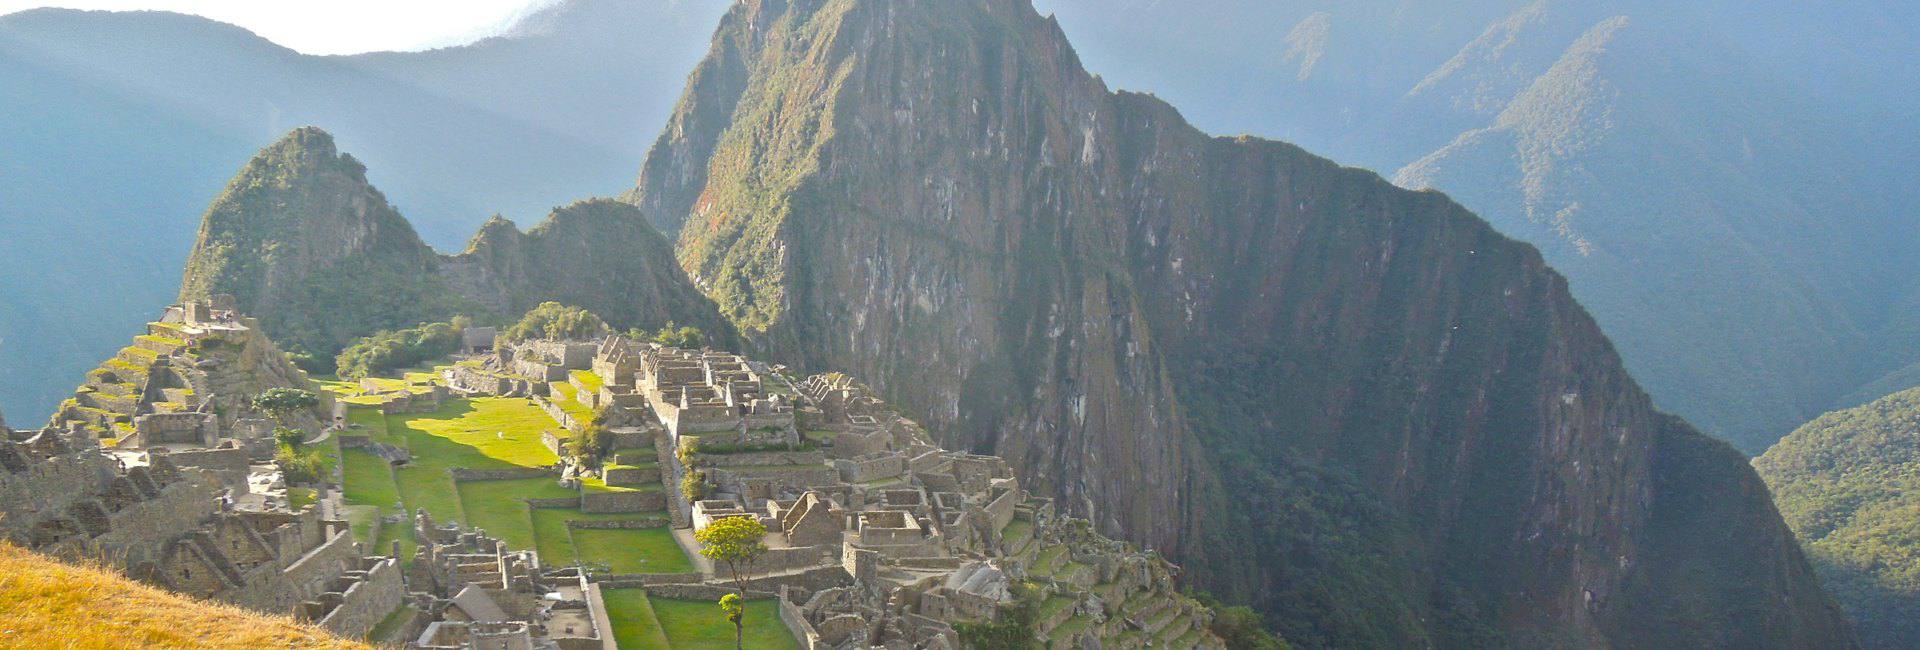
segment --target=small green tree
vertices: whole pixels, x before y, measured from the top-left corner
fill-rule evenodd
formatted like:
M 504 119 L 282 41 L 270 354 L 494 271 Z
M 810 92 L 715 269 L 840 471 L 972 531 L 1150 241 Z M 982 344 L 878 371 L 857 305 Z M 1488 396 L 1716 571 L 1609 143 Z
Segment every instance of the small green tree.
M 612 450 L 615 437 L 609 429 L 600 424 L 594 424 L 587 427 L 577 435 L 568 440 L 567 451 L 584 465 L 591 468 L 597 468 L 604 464 L 606 457 Z
M 304 446 L 305 434 L 300 430 L 288 427 L 276 427 L 274 430 L 274 437 L 278 446 L 296 449 L 299 449 Z
M 289 484 L 295 484 L 317 482 L 327 471 L 326 458 L 316 449 L 305 449 L 282 445 L 278 449 L 275 456 L 276 464 L 280 467 L 284 480 Z
M 767 533 L 767 528 L 755 517 L 729 517 L 714 521 L 706 527 L 695 533 L 696 540 L 702 545 L 701 554 L 708 559 L 724 564 L 735 584 L 739 598 L 744 600 L 752 565 L 767 549 L 762 540 Z M 739 634 L 743 627 L 743 613 L 735 615 L 737 648 L 740 640 Z
M 736 650 L 743 650 L 743 628 L 744 604 L 740 595 L 736 594 L 726 594 L 719 599 L 718 604 L 730 622 L 734 623 L 736 627 Z
M 680 487 L 684 497 L 689 501 L 697 501 L 704 498 L 706 489 L 705 483 L 696 470 L 689 468 L 682 477 Z
M 313 392 L 302 389 L 281 387 L 269 389 L 254 397 L 250 402 L 253 408 L 270 416 L 278 422 L 283 422 L 288 417 L 298 412 L 316 407 L 319 403 L 319 399 Z

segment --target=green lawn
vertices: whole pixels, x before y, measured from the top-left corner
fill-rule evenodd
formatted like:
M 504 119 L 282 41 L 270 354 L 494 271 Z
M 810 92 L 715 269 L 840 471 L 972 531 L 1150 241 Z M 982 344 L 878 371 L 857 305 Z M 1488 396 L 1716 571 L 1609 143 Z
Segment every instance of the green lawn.
M 536 541 L 535 549 L 541 558 L 543 563 L 550 566 L 569 566 L 577 561 L 574 547 L 566 525 L 566 521 L 581 518 L 582 513 L 576 510 L 542 509 L 534 509 L 531 518 Z
M 585 476 L 580 479 L 583 490 L 590 492 L 624 492 L 653 491 L 663 489 L 661 485 L 655 484 L 633 487 L 608 485 L 602 478 L 594 476 Z
M 608 530 L 584 529 L 572 531 L 573 546 L 583 562 L 605 564 L 615 573 L 683 573 L 695 571 L 694 567 L 666 527 L 639 529 L 612 529 Z
M 590 514 L 571 509 L 539 509 L 532 512 L 532 519 L 537 551 L 545 564 L 553 566 L 564 566 L 579 562 L 607 565 L 612 571 L 624 573 L 677 573 L 693 571 L 692 565 L 666 528 L 622 530 L 568 530 L 567 521 L 616 521 L 632 519 L 637 515 L 624 513 L 604 513 Z
M 347 504 L 374 506 L 390 510 L 399 498 L 399 492 L 386 460 L 362 449 L 343 449 L 341 453 L 343 462 L 343 473 L 345 484 L 344 497 Z
M 376 408 L 368 407 L 351 407 L 347 410 L 346 419 L 350 427 L 350 431 L 355 435 L 365 435 L 376 441 L 392 444 L 397 443 L 391 437 L 387 427 L 386 416 Z M 359 425 L 359 428 L 351 428 L 351 425 Z
M 457 488 L 466 525 L 486 530 L 489 534 L 506 542 L 514 549 L 537 549 L 535 533 L 524 499 L 533 498 L 554 498 L 577 497 L 577 492 L 559 486 L 553 477 L 541 477 L 528 479 L 460 482 Z
M 671 648 L 650 604 L 650 600 L 643 589 L 604 589 L 602 595 L 607 608 L 609 617 L 613 622 L 615 642 L 623 650 L 666 650 Z
M 589 370 L 572 370 L 571 377 L 579 382 L 583 389 L 588 391 L 597 393 L 604 385 L 604 381 L 595 373 Z
M 286 491 L 289 507 L 296 511 L 307 506 L 314 504 L 317 499 L 317 494 L 315 490 L 311 488 L 297 487 L 288 487 Z
M 551 393 L 550 398 L 556 406 L 583 425 L 594 420 L 594 411 L 576 400 L 576 390 L 571 384 L 564 382 L 550 382 Z
M 714 602 L 651 598 L 650 604 L 673 650 L 731 650 L 734 646 L 735 629 Z M 744 647 L 759 650 L 798 648 L 798 644 L 778 617 L 777 604 L 772 600 L 748 601 L 745 614 Z

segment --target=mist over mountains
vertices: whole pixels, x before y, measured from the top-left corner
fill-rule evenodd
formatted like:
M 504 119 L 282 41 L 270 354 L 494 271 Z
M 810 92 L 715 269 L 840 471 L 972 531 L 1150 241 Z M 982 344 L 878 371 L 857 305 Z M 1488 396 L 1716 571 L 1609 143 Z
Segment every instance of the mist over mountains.
M 1043 0 L 1037 4 L 1056 13 L 1092 68 L 1118 87 L 1150 90 L 1172 101 L 1204 129 L 1279 137 L 1348 164 L 1371 168 L 1405 186 L 1440 188 L 1507 234 L 1536 244 L 1598 319 L 1660 404 L 1753 454 L 1813 415 L 1915 384 L 1920 348 L 1913 245 L 1920 240 L 1911 171 L 1920 159 L 1920 133 L 1913 126 L 1920 97 L 1920 48 L 1911 36 L 1920 12 L 1910 3 L 1652 2 L 1223 2 L 1194 5 L 1145 1 Z
M 1920 264 L 1907 251 L 1920 237 L 1910 209 L 1920 192 L 1904 172 L 1920 161 L 1914 124 L 1920 54 L 1908 35 L 1920 9 L 1900 3 L 1589 3 L 1497 1 L 1313 3 L 1038 0 L 1039 10 L 1055 13 L 1092 70 L 1119 88 L 1149 90 L 1173 101 L 1202 129 L 1276 137 L 1413 187 L 1439 187 L 1508 234 L 1536 244 L 1598 318 L 1660 403 L 1753 454 L 1811 416 L 1920 383 Z M 368 163 L 375 180 L 435 247 L 453 251 L 491 213 L 529 221 L 586 193 L 614 194 L 627 184 L 727 2 L 572 0 L 538 11 L 498 38 L 427 52 L 308 57 L 229 26 L 176 14 L 33 10 L 0 18 L 0 78 L 8 119 L 0 121 L 0 255 L 17 262 L 16 281 L 0 291 L 0 392 L 15 413 L 43 412 L 74 370 L 55 360 L 97 357 L 171 289 L 199 213 L 242 160 L 295 125 L 323 124 Z
M 436 248 L 457 253 L 478 226 L 496 212 L 530 225 L 555 207 L 595 193 L 612 194 L 627 186 L 726 3 L 721 0 L 682 0 L 671 2 L 578 2 L 555 5 L 529 17 L 502 37 L 435 51 L 330 57 L 302 55 L 229 25 L 174 13 L 35 10 L 0 16 L 0 254 L 11 269 L 0 296 L 0 407 L 27 422 L 51 411 L 65 385 L 172 296 L 201 214 L 237 169 L 259 149 L 301 124 L 325 124 L 372 169 L 373 179 Z

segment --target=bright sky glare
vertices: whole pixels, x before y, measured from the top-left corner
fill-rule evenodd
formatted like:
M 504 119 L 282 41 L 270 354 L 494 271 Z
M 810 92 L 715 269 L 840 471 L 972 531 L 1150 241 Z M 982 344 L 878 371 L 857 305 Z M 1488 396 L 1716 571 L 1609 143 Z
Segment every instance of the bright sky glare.
M 243 27 L 280 45 L 308 54 L 345 54 L 385 50 L 414 50 L 461 44 L 495 34 L 525 12 L 551 4 L 556 0 L 0 0 L 0 15 L 43 6 L 83 9 L 126 10 L 161 10 L 194 14 Z

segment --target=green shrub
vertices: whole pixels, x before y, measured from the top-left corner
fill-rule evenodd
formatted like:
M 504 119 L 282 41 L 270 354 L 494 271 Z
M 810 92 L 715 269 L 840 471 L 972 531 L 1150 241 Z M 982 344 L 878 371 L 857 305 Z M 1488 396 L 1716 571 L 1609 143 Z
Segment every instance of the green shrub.
M 447 356 L 459 349 L 463 332 L 470 320 L 464 317 L 457 317 L 450 322 L 431 323 L 412 328 L 393 331 L 383 331 L 357 340 L 335 357 L 335 364 L 338 375 L 344 379 L 362 379 Z
M 518 341 L 532 339 L 589 339 L 604 335 L 609 329 L 600 317 L 582 308 L 569 306 L 556 302 L 545 302 L 523 316 L 519 322 L 503 331 L 501 335 L 506 341 Z

